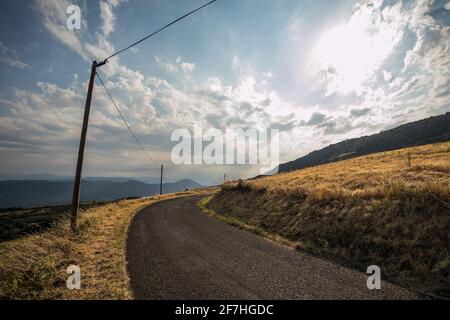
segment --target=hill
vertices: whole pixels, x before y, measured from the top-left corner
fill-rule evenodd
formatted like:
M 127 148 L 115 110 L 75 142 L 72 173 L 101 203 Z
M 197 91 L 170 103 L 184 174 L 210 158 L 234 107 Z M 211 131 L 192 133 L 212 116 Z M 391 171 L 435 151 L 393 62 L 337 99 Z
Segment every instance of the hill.
M 379 152 L 386 151 L 438 142 L 450 141 L 450 112 L 444 115 L 438 116 L 406 124 L 390 130 L 382 132 L 378 134 L 343 141 L 313 152 L 296 160 L 283 164 L 279 165 L 279 173 L 286 172 L 322 164 L 369 154 Z
M 30 207 L 67 204 L 71 202 L 73 189 L 73 181 L 51 181 L 29 180 L 15 181 L 11 180 L 9 181 L 0 181 L 0 208 L 21 207 L 25 208 Z M 82 182 L 81 191 L 81 201 L 109 201 L 123 198 L 134 197 L 140 197 L 154 195 L 159 193 L 159 184 L 148 184 L 138 181 L 131 180 L 124 182 L 88 180 Z M 181 191 L 187 189 L 196 189 L 202 186 L 191 180 L 182 180 L 174 183 L 167 183 L 163 185 L 163 193 L 169 193 Z
M 255 231 L 259 234 L 270 234 L 272 239 L 283 239 L 281 243 L 289 243 L 298 249 L 365 272 L 368 266 L 377 265 L 381 268 L 383 277 L 391 281 L 423 292 L 450 297 L 450 260 L 449 256 L 450 240 L 450 142 L 435 144 L 375 154 L 313 167 L 254 180 L 229 182 L 207 203 L 206 207 L 233 224 Z

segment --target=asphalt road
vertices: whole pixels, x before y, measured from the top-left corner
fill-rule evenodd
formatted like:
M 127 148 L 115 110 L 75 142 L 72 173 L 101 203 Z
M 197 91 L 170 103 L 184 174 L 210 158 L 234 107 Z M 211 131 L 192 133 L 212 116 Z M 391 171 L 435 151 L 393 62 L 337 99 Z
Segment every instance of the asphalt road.
M 144 209 L 135 216 L 130 227 L 127 242 L 127 257 L 132 289 L 136 299 L 220 299 L 403 299 L 416 298 L 412 293 L 391 284 L 383 282 L 380 290 L 367 290 L 366 283 L 368 275 L 354 271 L 271 242 L 249 232 L 243 231 L 207 216 L 196 208 L 196 204 L 201 197 L 189 197 L 160 202 Z

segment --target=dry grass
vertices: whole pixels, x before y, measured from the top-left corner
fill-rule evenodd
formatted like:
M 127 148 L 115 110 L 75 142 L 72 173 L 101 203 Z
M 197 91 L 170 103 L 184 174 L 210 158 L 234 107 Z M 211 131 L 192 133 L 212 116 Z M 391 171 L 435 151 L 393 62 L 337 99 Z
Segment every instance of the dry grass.
M 46 231 L 11 241 L 0 243 L 0 299 L 132 299 L 126 267 L 125 245 L 128 226 L 133 216 L 141 209 L 153 203 L 170 198 L 207 193 L 211 190 L 204 189 L 134 200 L 125 200 L 111 203 L 85 211 L 80 216 L 78 235 L 71 235 L 68 219 L 64 219 L 54 227 Z M 69 276 L 66 272 L 66 268 L 73 263 L 81 268 L 81 290 L 67 290 L 66 285 L 66 280 Z
M 270 233 L 278 234 L 290 241 L 297 242 L 298 248 L 363 271 L 371 264 L 379 264 L 385 277 L 392 281 L 424 292 L 445 296 L 450 295 L 450 235 L 450 142 L 447 142 L 371 155 L 255 180 L 228 183 L 208 204 L 209 208 L 223 215 L 237 219 Z
M 200 200 L 197 204 L 198 208 L 209 216 L 228 224 L 239 228 L 246 231 L 254 233 L 266 239 L 282 245 L 288 247 L 295 248 L 298 246 L 298 242 L 293 242 L 277 234 L 268 232 L 262 228 L 258 226 L 252 225 L 246 223 L 242 220 L 231 216 L 221 215 L 216 213 L 215 211 L 208 208 L 209 203 L 214 196 L 209 196 Z

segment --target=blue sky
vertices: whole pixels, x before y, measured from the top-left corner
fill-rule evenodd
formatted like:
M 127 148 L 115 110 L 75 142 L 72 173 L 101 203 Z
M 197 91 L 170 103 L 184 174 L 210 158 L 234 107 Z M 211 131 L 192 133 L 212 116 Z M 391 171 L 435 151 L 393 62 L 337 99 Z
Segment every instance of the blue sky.
M 225 172 L 231 177 L 248 177 L 258 173 L 256 166 L 172 166 L 170 162 L 170 134 L 177 128 L 191 128 L 193 121 L 203 120 L 205 125 L 221 130 L 230 127 L 278 128 L 282 130 L 281 161 L 288 161 L 331 143 L 380 131 L 400 124 L 450 111 L 449 89 L 450 5 L 448 1 L 434 0 L 412 1 L 368 0 L 362 1 L 220 0 L 211 6 L 112 60 L 100 72 L 134 130 L 154 158 L 167 164 L 170 179 L 189 177 L 204 183 L 220 182 Z M 45 173 L 73 175 L 90 63 L 94 59 L 101 59 L 187 12 L 205 3 L 199 0 L 167 0 L 55 1 L 45 0 L 23 1 L 4 0 L 1 5 L 0 52 L 0 176 Z M 106 176 L 154 176 L 158 171 L 139 150 L 101 88 L 95 88 L 86 158 L 85 175 Z M 82 15 L 82 30 L 72 32 L 66 28 L 66 8 L 71 4 L 80 5 Z

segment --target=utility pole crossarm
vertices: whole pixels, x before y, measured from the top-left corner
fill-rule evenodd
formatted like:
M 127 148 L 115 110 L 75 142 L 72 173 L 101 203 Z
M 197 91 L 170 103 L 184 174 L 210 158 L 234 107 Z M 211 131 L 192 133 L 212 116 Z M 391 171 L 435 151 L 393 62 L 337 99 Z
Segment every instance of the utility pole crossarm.
M 100 67 L 108 63 L 108 60 L 106 59 L 103 61 L 98 63 L 95 61 L 92 63 L 94 64 L 96 68 Z

